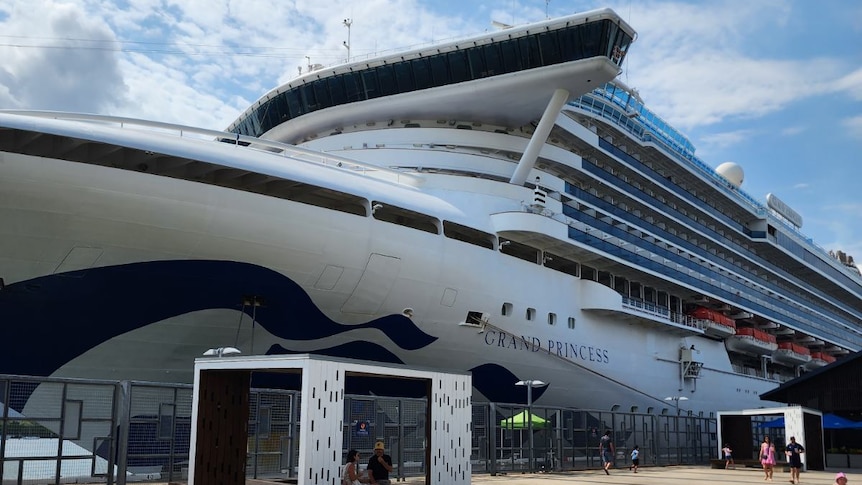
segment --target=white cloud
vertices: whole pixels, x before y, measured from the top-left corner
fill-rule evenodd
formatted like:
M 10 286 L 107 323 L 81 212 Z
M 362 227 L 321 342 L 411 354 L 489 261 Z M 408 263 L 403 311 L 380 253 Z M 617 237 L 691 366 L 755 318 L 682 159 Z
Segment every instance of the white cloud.
M 842 124 L 850 133 L 853 137 L 862 139 L 862 115 L 852 117 L 842 120 Z
M 712 135 L 706 135 L 700 138 L 701 144 L 705 151 L 713 151 L 717 149 L 721 149 L 738 144 L 754 136 L 755 132 L 752 130 L 739 130 L 737 131 L 711 134 Z
M 760 31 L 781 27 L 791 13 L 789 5 L 783 2 L 716 2 L 695 5 L 675 3 L 658 4 L 650 2 L 636 5 L 631 16 L 641 35 L 632 50 L 626 76 L 645 94 L 647 103 L 667 121 L 683 130 L 715 124 L 730 119 L 756 118 L 776 111 L 798 100 L 834 91 L 834 83 L 849 63 L 845 60 L 826 57 L 793 60 L 769 58 L 758 52 L 753 40 Z

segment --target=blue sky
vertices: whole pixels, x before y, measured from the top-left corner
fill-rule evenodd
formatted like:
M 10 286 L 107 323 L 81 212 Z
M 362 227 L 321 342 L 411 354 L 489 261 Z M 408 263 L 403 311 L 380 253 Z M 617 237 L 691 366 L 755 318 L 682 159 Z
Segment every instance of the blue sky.
M 840 249 L 862 260 L 862 3 L 836 0 L 805 1 L 745 0 L 698 2 L 681 1 L 441 0 L 363 0 L 224 1 L 198 0 L 5 0 L 0 7 L 0 108 L 78 111 L 137 117 L 221 129 L 264 92 L 292 78 L 309 62 L 330 65 L 346 60 L 344 18 L 351 18 L 351 55 L 357 57 L 490 30 L 492 19 L 513 25 L 600 7 L 614 7 L 640 34 L 628 57 L 622 79 L 639 90 L 647 106 L 693 140 L 699 157 L 713 167 L 730 160 L 745 168 L 744 190 L 760 201 L 772 191 L 804 217 L 803 232 L 827 249 Z

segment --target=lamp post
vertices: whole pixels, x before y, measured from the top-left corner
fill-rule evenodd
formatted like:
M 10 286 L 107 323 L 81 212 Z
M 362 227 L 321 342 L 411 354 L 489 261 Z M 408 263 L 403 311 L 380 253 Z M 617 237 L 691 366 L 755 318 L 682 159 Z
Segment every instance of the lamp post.
M 528 424 L 529 446 L 528 469 L 531 474 L 534 470 L 534 444 L 533 429 L 532 412 L 531 408 L 532 404 L 532 388 L 537 387 L 546 387 L 548 384 L 540 380 L 522 380 L 515 383 L 517 386 L 527 386 L 527 414 Z
M 678 417 L 679 415 L 679 401 L 684 401 L 688 400 L 688 397 L 684 396 L 671 396 L 664 398 L 664 400 L 669 401 L 673 401 L 675 406 L 676 414 Z

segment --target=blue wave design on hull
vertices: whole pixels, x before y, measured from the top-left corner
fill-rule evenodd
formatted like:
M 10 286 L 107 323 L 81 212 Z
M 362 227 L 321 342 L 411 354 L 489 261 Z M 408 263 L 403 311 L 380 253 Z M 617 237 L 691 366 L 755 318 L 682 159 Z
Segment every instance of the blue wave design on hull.
M 272 334 L 286 340 L 309 341 L 363 328 L 377 328 L 403 350 L 418 350 L 438 339 L 423 332 L 408 318 L 401 315 L 391 315 L 357 325 L 342 325 L 326 317 L 298 284 L 275 271 L 252 264 L 231 261 L 179 260 L 127 264 L 45 276 L 8 285 L 0 293 L 0 316 L 14 331 L 0 342 L 0 373 L 47 376 L 67 362 L 100 344 L 122 334 L 171 317 L 208 309 L 233 309 L 251 315 L 253 308 L 241 306 L 244 295 L 258 295 L 264 298 L 264 306 L 257 309 L 256 322 Z M 344 356 L 357 356 L 358 349 L 344 349 Z M 375 357 L 392 358 L 381 351 Z
M 473 376 L 473 387 L 484 395 L 491 402 L 527 405 L 527 386 L 518 386 L 514 384 L 523 379 L 518 377 L 506 368 L 497 364 L 488 363 L 470 369 Z M 534 403 L 540 399 L 549 386 L 532 388 L 532 399 Z

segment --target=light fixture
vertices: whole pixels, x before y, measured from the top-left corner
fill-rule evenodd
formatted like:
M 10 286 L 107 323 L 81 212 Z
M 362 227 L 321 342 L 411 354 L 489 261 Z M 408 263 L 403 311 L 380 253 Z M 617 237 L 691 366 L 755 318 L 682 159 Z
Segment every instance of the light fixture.
M 240 354 L 241 352 L 240 350 L 234 347 L 219 347 L 217 348 L 210 348 L 202 354 L 205 356 L 211 356 L 222 357 L 232 355 Z

